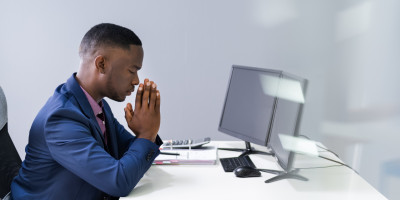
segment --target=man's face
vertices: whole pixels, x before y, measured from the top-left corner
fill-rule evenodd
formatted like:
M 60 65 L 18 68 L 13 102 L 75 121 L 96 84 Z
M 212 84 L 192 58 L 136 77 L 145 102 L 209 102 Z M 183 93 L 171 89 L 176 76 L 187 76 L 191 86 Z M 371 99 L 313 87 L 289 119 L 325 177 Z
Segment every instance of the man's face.
M 109 65 L 110 69 L 108 72 L 109 73 L 106 81 L 106 96 L 111 99 L 117 101 L 121 102 L 125 100 L 126 96 L 132 95 L 130 94 L 135 90 L 135 85 L 139 85 L 139 81 L 138 72 L 142 67 L 143 55 L 143 50 L 141 46 L 135 45 L 131 45 L 129 50 L 118 48 L 113 49 L 110 55 L 110 57 L 106 59 L 106 63 Z

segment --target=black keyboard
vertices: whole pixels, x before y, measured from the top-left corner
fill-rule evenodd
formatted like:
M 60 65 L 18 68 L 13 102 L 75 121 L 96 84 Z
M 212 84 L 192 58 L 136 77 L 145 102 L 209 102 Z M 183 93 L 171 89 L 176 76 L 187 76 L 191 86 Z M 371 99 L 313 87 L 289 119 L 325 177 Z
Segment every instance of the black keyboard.
M 234 170 L 235 169 L 240 166 L 249 166 L 255 168 L 256 168 L 254 164 L 248 155 L 244 155 L 246 156 L 235 157 L 227 158 L 220 158 L 220 161 L 223 168 L 225 172 L 233 172 Z

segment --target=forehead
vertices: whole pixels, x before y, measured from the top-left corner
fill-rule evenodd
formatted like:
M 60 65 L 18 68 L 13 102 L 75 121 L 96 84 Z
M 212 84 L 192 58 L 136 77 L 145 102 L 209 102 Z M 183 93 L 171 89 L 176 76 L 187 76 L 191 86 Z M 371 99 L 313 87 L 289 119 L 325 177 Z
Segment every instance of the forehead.
M 129 45 L 129 50 L 127 50 L 128 52 L 136 55 L 140 57 L 143 57 L 143 50 L 142 46 L 136 45 Z
M 119 48 L 112 48 L 110 52 L 112 58 L 115 62 L 124 63 L 127 65 L 140 68 L 142 65 L 144 52 L 142 47 L 137 45 L 131 45 L 130 44 L 129 49 Z

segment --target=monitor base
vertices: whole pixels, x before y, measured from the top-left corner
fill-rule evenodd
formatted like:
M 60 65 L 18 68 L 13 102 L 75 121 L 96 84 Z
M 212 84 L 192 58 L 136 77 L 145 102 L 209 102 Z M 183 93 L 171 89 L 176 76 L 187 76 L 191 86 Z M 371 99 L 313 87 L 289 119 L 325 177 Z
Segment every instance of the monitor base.
M 252 147 L 251 146 L 250 142 L 245 141 L 247 142 L 245 142 L 246 147 L 245 149 L 239 148 L 218 148 L 218 150 L 226 150 L 231 151 L 242 152 L 242 154 L 238 157 L 240 157 L 251 154 L 256 154 L 269 155 L 273 155 L 272 153 L 261 151 L 256 150 Z
M 261 171 L 275 174 L 279 173 L 280 174 L 276 176 L 265 181 L 265 183 L 270 183 L 281 180 L 286 179 L 294 179 L 304 181 L 308 181 L 308 178 L 302 176 L 298 174 L 298 169 L 293 170 L 288 172 L 272 170 L 268 170 L 259 169 L 259 171 Z M 273 171 L 274 172 L 269 172 L 269 171 Z

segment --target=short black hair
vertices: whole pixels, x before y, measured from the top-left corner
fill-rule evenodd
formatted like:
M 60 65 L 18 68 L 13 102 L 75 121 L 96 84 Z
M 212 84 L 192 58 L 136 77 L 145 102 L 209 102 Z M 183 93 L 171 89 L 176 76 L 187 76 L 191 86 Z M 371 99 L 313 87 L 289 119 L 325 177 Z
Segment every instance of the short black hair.
M 96 25 L 89 30 L 84 36 L 82 40 L 80 45 L 79 54 L 81 57 L 90 50 L 97 47 L 102 46 L 106 46 L 119 47 L 125 49 L 129 49 L 129 45 L 135 45 L 142 46 L 142 43 L 138 36 L 131 30 L 127 28 L 117 25 L 109 23 L 103 23 Z

